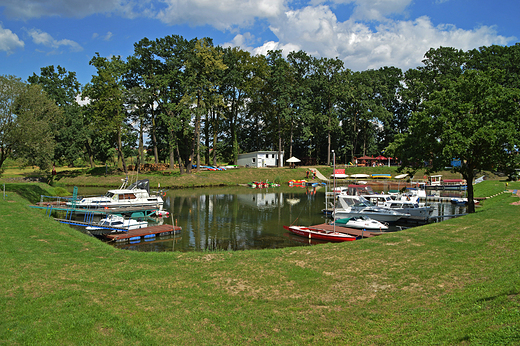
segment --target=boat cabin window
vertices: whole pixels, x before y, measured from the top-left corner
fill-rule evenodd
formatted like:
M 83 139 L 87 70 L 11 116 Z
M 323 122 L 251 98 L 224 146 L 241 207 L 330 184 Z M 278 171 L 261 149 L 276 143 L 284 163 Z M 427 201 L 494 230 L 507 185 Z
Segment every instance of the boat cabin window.
M 127 193 L 123 194 L 119 194 L 119 200 L 127 200 L 136 199 L 136 198 L 135 194 L 131 193 Z

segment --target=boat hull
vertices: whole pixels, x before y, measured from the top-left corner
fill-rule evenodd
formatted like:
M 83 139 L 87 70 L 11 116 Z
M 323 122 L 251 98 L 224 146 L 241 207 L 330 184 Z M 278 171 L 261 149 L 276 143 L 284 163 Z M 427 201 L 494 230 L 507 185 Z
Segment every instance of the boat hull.
M 286 226 L 282 226 L 287 230 L 294 234 L 311 239 L 314 239 L 337 242 L 353 241 L 357 238 L 343 233 L 324 231 L 326 230 L 311 229 L 306 227 L 298 226 Z
M 374 213 L 358 211 L 345 211 L 336 209 L 336 210 L 333 214 L 333 218 L 353 218 L 365 216 L 376 220 L 382 222 L 389 222 L 391 223 L 396 222 L 400 219 L 409 215 L 400 214 L 380 213 Z

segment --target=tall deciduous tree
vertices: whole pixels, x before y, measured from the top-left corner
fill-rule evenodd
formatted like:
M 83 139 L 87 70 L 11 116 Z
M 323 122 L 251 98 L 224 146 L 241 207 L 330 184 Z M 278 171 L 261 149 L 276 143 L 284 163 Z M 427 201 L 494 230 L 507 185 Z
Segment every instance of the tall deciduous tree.
M 283 165 L 281 153 L 283 146 L 282 140 L 283 136 L 283 129 L 291 112 L 290 105 L 292 90 L 294 84 L 289 64 L 282 56 L 280 49 L 275 51 L 269 51 L 267 56 L 268 72 L 265 86 L 267 91 L 263 94 L 267 97 L 268 104 L 265 104 L 265 109 L 266 115 L 270 115 L 266 120 L 271 123 L 277 140 L 278 158 L 278 168 Z
M 342 79 L 343 67 L 343 62 L 338 59 L 320 58 L 322 59 L 313 59 L 313 64 L 314 70 L 311 78 L 315 112 L 320 115 L 324 124 L 324 128 L 327 140 L 327 165 L 331 163 L 330 157 L 332 146 L 332 133 L 338 130 L 339 123 L 337 109 L 338 103 L 344 92 L 344 84 Z
M 468 70 L 456 78 L 444 81 L 442 89 L 432 93 L 428 101 L 424 102 L 422 110 L 413 114 L 408 133 L 400 135 L 390 147 L 391 151 L 401 159 L 404 167 L 415 169 L 427 164 L 428 173 L 444 169 L 455 158 L 461 160 L 462 165 L 453 169 L 461 173 L 468 185 L 467 195 L 469 201 L 468 212 L 474 212 L 473 193 L 473 179 L 477 171 L 495 169 L 511 162 L 517 154 L 518 146 L 520 142 L 520 90 L 515 88 L 506 88 L 499 83 L 504 77 L 504 71 L 499 70 L 481 71 Z
M 38 166 L 42 170 L 46 170 L 51 166 L 54 155 L 55 140 L 54 138 L 58 131 L 58 125 L 61 120 L 62 112 L 55 103 L 39 85 L 27 85 L 16 99 L 14 105 L 14 112 L 16 115 L 16 125 L 13 131 L 13 139 L 15 139 L 13 147 L 13 153 L 15 157 L 24 159 L 25 164 Z
M 84 92 L 84 96 L 90 99 L 89 109 L 92 113 L 94 121 L 99 127 L 99 129 L 113 135 L 113 142 L 118 154 L 119 162 L 126 174 L 127 168 L 124 155 L 123 144 L 123 133 L 127 128 L 125 125 L 127 114 L 124 105 L 125 98 L 123 81 L 123 77 L 125 73 L 126 65 L 119 56 L 115 56 L 110 59 L 100 57 L 97 52 L 90 62 L 97 70 L 97 74 L 92 77 L 91 83 L 86 86 Z
M 16 127 L 16 121 L 17 119 L 14 107 L 16 99 L 21 95 L 24 90 L 25 86 L 21 79 L 14 76 L 0 76 L 0 169 L 7 158 L 11 156 L 16 139 L 14 131 Z
M 185 62 L 187 78 L 185 80 L 186 86 L 189 92 L 184 99 L 184 103 L 188 106 L 195 105 L 195 123 L 193 139 L 190 158 L 190 165 L 196 158 L 197 172 L 200 168 L 200 148 L 201 118 L 203 113 L 210 109 L 211 99 L 210 95 L 215 92 L 219 83 L 215 76 L 219 72 L 227 68 L 222 59 L 223 53 L 218 51 L 212 44 L 211 39 L 205 38 L 197 41 L 189 60 Z
M 57 132 L 57 125 L 60 121 L 61 111 L 52 100 L 39 85 L 27 85 L 18 78 L 11 76 L 0 76 L 0 169 L 6 159 L 12 156 L 23 160 L 24 164 L 40 166 L 41 171 L 49 168 L 51 164 L 55 145 L 54 137 Z
M 54 67 L 53 65 L 41 68 L 41 72 L 39 76 L 35 74 L 28 78 L 28 81 L 33 84 L 39 84 L 56 103 L 63 112 L 63 117 L 61 117 L 61 123 L 57 125 L 59 130 L 56 137 L 55 160 L 68 165 L 73 165 L 75 160 L 83 156 L 83 149 L 89 137 L 88 128 L 84 123 L 83 114 L 81 108 L 77 102 L 77 98 L 81 90 L 81 85 L 77 80 L 75 72 L 71 72 L 60 66 Z

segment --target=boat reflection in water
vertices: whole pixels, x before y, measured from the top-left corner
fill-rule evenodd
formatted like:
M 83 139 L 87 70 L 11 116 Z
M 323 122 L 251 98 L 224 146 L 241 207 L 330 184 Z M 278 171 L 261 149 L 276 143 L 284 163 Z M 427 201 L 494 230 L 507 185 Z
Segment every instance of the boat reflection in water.
M 322 212 L 325 202 L 325 187 L 292 187 L 283 186 L 260 190 L 243 187 L 228 187 L 174 190 L 167 191 L 168 202 L 164 208 L 171 213 L 171 217 L 163 219 L 168 224 L 175 223 L 182 228 L 182 232 L 174 238 L 162 238 L 154 241 L 131 244 L 112 244 L 117 247 L 141 251 L 230 251 L 279 248 L 311 245 L 321 242 L 294 236 L 282 227 L 286 225 L 316 225 L 331 221 Z M 466 207 L 453 205 L 450 203 L 432 203 L 433 210 L 432 215 L 463 214 Z M 401 228 L 397 227 L 388 230 L 393 231 Z

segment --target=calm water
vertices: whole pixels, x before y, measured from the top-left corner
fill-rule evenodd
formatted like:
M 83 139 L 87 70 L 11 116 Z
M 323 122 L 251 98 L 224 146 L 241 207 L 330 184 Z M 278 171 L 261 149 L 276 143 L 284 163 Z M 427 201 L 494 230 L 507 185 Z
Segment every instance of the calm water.
M 182 233 L 173 237 L 161 237 L 151 241 L 144 241 L 133 244 L 124 243 L 114 244 L 115 247 L 143 251 L 205 251 L 224 250 L 228 251 L 287 247 L 309 245 L 308 239 L 295 236 L 283 229 L 283 225 L 295 224 L 308 225 L 323 223 L 328 221 L 321 211 L 325 205 L 325 188 L 302 187 L 281 187 L 269 189 L 252 189 L 244 187 L 224 187 L 222 188 L 207 188 L 172 190 L 167 191 L 165 209 L 172 213 L 169 218 L 149 220 L 150 225 L 163 223 L 176 224 L 182 228 Z M 465 208 L 448 204 L 435 203 L 433 215 L 448 215 L 465 213 Z M 79 195 L 103 194 L 107 190 L 80 188 Z

